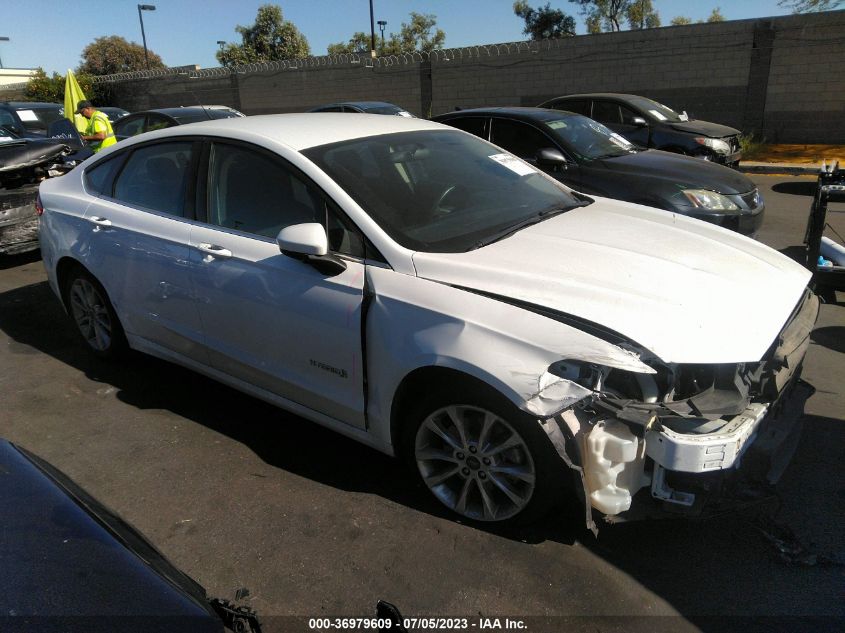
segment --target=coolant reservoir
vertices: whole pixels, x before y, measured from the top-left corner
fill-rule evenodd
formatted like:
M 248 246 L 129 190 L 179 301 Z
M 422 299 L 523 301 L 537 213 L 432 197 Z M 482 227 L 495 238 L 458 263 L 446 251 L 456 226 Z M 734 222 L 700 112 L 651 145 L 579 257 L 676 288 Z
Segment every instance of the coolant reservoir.
M 633 434 L 627 425 L 614 419 L 598 422 L 586 437 L 585 458 L 584 470 L 590 492 L 591 506 L 608 515 L 614 515 L 629 509 L 632 497 L 639 489 L 648 484 L 644 471 L 645 455 L 642 449 L 642 441 Z

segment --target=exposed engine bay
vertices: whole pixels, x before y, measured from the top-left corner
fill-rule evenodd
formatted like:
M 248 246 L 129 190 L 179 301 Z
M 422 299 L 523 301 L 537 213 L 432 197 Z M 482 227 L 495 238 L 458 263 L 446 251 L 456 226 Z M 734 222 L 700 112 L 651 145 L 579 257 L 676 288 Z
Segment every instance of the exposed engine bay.
M 637 518 L 635 496 L 641 489 L 649 488 L 652 500 L 667 510 L 691 511 L 703 502 L 696 480 L 701 480 L 703 490 L 711 487 L 707 473 L 736 471 L 747 453 L 754 453 L 754 478 L 771 485 L 780 478 L 793 454 L 800 432 L 800 421 L 805 402 L 815 390 L 800 379 L 801 367 L 819 310 L 818 298 L 808 290 L 763 359 L 758 362 L 714 365 L 666 364 L 656 359 L 642 358 L 656 373 L 650 374 L 627 372 L 599 366 L 562 361 L 548 371 L 589 388 L 593 394 L 557 416 L 542 423 L 553 444 L 570 467 L 580 472 L 587 509 L 588 525 L 595 530 L 591 508 L 603 514 L 609 523 Z

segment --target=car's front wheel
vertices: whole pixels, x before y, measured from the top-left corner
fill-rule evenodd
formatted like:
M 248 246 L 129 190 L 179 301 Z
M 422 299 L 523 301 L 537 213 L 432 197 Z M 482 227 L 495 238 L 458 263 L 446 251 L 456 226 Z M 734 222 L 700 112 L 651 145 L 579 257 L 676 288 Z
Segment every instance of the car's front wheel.
M 103 357 L 114 357 L 125 349 L 126 343 L 124 332 L 104 288 L 94 277 L 82 269 L 78 267 L 68 275 L 64 285 L 64 295 L 68 311 L 76 327 L 76 331 L 94 354 Z
M 538 518 L 549 510 L 566 479 L 566 465 L 556 453 L 536 419 L 521 411 L 494 391 L 472 385 L 441 389 L 423 397 L 414 409 L 411 427 L 406 435 L 406 452 L 422 482 L 441 503 L 463 518 L 483 522 L 525 522 Z

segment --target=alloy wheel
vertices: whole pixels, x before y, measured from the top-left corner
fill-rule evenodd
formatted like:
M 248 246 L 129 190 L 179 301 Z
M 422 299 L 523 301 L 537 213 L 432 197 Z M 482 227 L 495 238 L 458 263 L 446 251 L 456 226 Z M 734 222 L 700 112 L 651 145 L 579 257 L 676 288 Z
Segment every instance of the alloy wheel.
M 535 464 L 527 444 L 512 426 L 499 415 L 479 407 L 464 405 L 452 405 L 436 410 L 424 419 L 417 432 L 415 440 L 415 460 L 423 480 L 434 495 L 445 505 L 462 516 L 478 521 L 502 521 L 517 515 L 528 505 L 535 490 L 536 474 Z
M 110 348 L 112 340 L 112 322 L 106 305 L 106 301 L 99 291 L 89 280 L 82 278 L 76 278 L 71 285 L 69 295 L 71 312 L 74 320 L 81 334 L 88 344 L 96 351 L 105 352 Z

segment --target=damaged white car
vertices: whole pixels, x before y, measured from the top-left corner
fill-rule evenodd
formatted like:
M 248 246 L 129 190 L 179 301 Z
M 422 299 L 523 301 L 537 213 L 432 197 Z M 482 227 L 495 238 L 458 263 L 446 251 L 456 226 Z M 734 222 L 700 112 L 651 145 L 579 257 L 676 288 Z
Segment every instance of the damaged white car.
M 98 355 L 111 356 L 127 346 L 189 367 L 390 454 L 404 456 L 436 499 L 465 519 L 499 522 L 541 516 L 573 483 L 584 502 L 589 526 L 595 513 L 619 521 L 646 507 L 696 508 L 716 489 L 712 477 L 752 467 L 774 482 L 786 466 L 798 434 L 803 406 L 813 389 L 800 380 L 801 365 L 818 310 L 808 271 L 773 250 L 738 234 L 672 213 L 575 193 L 515 157 L 467 133 L 426 121 L 369 115 L 302 114 L 242 118 L 183 126 L 143 135 L 105 150 L 70 174 L 40 185 L 41 247 L 50 282 L 86 344 Z

